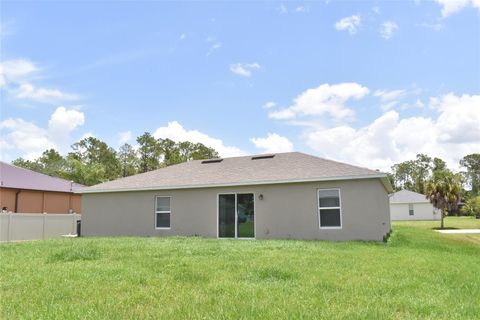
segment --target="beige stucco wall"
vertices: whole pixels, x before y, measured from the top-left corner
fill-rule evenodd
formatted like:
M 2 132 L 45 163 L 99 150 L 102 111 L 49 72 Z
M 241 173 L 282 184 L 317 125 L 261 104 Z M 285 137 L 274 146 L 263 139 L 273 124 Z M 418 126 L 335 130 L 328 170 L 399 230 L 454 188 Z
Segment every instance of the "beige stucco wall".
M 409 215 L 409 203 L 391 203 L 390 206 L 391 217 L 392 221 L 411 220 L 441 220 L 441 215 L 439 210 L 433 208 L 433 205 L 429 203 L 413 203 L 414 215 L 412 216 Z
M 20 190 L 18 197 L 18 205 L 17 212 L 28 213 L 41 213 L 45 212 L 50 213 L 69 213 L 69 209 L 73 209 L 76 213 L 81 213 L 81 195 L 65 192 L 46 191 L 28 190 Z M 6 207 L 8 211 L 15 212 L 15 199 L 18 189 L 4 188 L 0 188 L 0 209 Z
M 89 236 L 126 235 L 155 236 L 184 235 L 196 235 L 217 238 L 217 194 L 222 193 L 237 192 L 242 193 L 253 192 L 255 196 L 255 226 L 257 239 L 289 239 L 358 240 L 381 240 L 390 229 L 390 219 L 388 195 L 379 179 L 360 180 L 252 186 L 148 191 L 86 194 L 82 195 L 82 234 Z M 342 205 L 342 229 L 319 229 L 317 194 L 318 188 L 340 188 Z M 156 195 L 171 196 L 171 230 L 156 230 L 154 226 L 154 199 Z M 259 200 L 259 194 L 263 194 L 263 200 Z
M 6 207 L 8 211 L 13 211 L 15 206 L 15 194 L 17 190 L 16 189 L 0 188 L 0 210 L 4 207 Z

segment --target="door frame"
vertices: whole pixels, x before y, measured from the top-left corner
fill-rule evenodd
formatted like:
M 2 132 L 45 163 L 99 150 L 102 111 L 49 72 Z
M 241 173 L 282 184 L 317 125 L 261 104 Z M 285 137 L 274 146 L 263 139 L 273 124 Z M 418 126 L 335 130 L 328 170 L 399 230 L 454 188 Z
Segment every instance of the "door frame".
M 217 239 L 229 239 L 248 240 L 252 240 L 256 239 L 256 229 L 257 225 L 256 218 L 257 220 L 256 200 L 256 196 L 255 192 L 251 191 L 247 191 L 243 192 L 225 192 L 217 193 L 216 200 L 216 206 L 217 210 L 216 215 L 216 223 L 217 235 Z M 253 194 L 254 208 L 254 237 L 238 237 L 237 234 L 238 223 L 237 202 L 237 195 L 240 194 Z M 219 199 L 220 195 L 235 195 L 235 237 L 231 238 L 225 237 L 220 237 L 219 234 Z

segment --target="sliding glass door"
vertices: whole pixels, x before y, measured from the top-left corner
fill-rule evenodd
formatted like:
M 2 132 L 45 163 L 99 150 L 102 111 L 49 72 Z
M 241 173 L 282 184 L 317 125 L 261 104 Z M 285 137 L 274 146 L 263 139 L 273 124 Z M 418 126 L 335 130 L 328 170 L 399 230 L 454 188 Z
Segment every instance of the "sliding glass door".
M 239 193 L 237 194 L 220 194 L 218 197 L 218 236 L 222 238 L 255 238 L 254 201 L 254 193 Z
M 218 220 L 219 224 L 218 229 L 219 237 L 230 238 L 235 238 L 235 232 L 236 228 L 235 224 L 236 210 L 236 194 L 220 194 L 218 200 L 219 201 L 218 208 Z

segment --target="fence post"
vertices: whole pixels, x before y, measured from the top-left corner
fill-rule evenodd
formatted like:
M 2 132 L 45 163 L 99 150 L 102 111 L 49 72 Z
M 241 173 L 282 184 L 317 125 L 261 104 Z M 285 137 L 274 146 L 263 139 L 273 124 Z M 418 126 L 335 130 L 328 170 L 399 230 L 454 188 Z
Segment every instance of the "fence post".
M 10 212 L 8 215 L 8 222 L 7 226 L 8 224 L 7 233 L 7 242 L 9 242 L 11 238 L 11 223 L 12 215 Z
M 45 236 L 46 222 L 47 216 L 46 212 L 43 212 L 43 225 L 42 234 L 42 238 L 44 241 L 46 237 Z
M 76 233 L 75 231 L 77 230 L 75 230 L 76 226 L 76 213 L 73 213 L 72 216 L 72 229 L 71 233 L 72 235 Z

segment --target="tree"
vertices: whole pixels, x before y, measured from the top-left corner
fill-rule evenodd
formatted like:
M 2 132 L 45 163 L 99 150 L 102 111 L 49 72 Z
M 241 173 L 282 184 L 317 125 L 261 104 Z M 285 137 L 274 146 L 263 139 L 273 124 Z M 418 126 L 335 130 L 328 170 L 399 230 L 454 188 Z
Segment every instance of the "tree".
M 16 159 L 12 161 L 13 165 L 24 168 L 41 173 L 51 176 L 59 177 L 64 178 L 67 167 L 67 163 L 64 157 L 58 153 L 55 149 L 52 148 L 44 151 L 40 157 L 32 161 L 21 158 Z
M 162 152 L 164 156 L 163 163 L 166 166 L 177 164 L 185 161 L 187 160 L 183 160 L 180 154 L 180 149 L 178 145 L 173 140 L 166 138 L 168 139 L 165 139 L 159 140 L 159 144 Z
M 393 175 L 395 183 L 394 184 L 394 188 L 396 191 L 404 189 L 409 190 L 413 190 L 414 183 L 412 177 L 412 161 L 406 161 L 392 166 Z
M 470 154 L 464 157 L 460 161 L 460 165 L 467 170 L 465 174 L 467 181 L 471 188 L 471 192 L 472 196 L 476 196 L 480 195 L 480 153 L 473 153 L 475 154 Z
M 69 157 L 77 160 L 87 165 L 96 165 L 103 166 L 104 170 L 97 171 L 98 173 L 103 172 L 103 175 L 97 179 L 103 181 L 113 180 L 119 177 L 120 173 L 120 163 L 117 158 L 116 151 L 104 142 L 94 137 L 88 137 L 72 145 L 73 152 L 69 154 Z
M 454 174 L 447 169 L 446 169 L 441 172 L 437 172 L 437 176 L 431 178 L 427 181 L 425 189 L 427 198 L 431 202 L 433 206 L 441 211 L 441 228 L 444 229 L 444 219 L 448 211 L 457 210 L 460 199 L 462 188 L 461 178 L 459 174 Z
M 164 157 L 164 165 L 168 166 L 188 161 L 195 160 L 217 158 L 219 157 L 218 152 L 213 149 L 206 146 L 201 143 L 194 143 L 187 141 L 180 142 L 176 143 L 169 139 L 165 139 L 159 141 Z
M 432 158 L 424 154 L 417 154 L 416 159 L 402 162 L 393 166 L 392 167 L 394 182 L 394 186 L 395 190 L 400 190 L 405 189 L 424 194 L 425 184 L 430 175 L 432 170 L 435 166 L 435 160 L 432 164 Z M 443 160 L 436 158 L 436 163 L 440 166 Z
M 424 195 L 425 191 L 425 184 L 430 174 L 432 167 L 432 159 L 428 156 L 424 154 L 417 154 L 417 156 L 413 163 L 413 176 L 415 184 L 415 191 Z
M 160 157 L 162 153 L 161 147 L 159 143 L 149 132 L 145 132 L 143 135 L 138 137 L 136 141 L 139 145 L 138 153 L 139 155 L 139 171 L 143 173 L 157 169 L 160 167 Z
M 192 146 L 192 147 L 190 155 L 191 155 L 191 160 L 199 160 L 206 159 L 219 158 L 219 156 L 218 152 L 214 149 L 206 146 L 201 143 L 197 143 Z
M 107 181 L 105 178 L 105 166 L 98 163 L 86 164 L 76 158 L 75 155 L 72 154 L 67 157 L 68 171 L 66 175 L 69 180 L 88 186 L 94 185 L 100 183 Z
M 59 152 L 54 149 L 49 149 L 44 151 L 42 155 L 35 161 L 42 166 L 42 172 L 47 175 L 59 177 L 64 177 L 67 169 L 67 161 Z
M 120 169 L 121 167 L 120 173 L 121 177 L 125 177 L 133 175 L 137 173 L 138 161 L 137 157 L 136 152 L 130 144 L 126 143 L 119 148 L 118 154 L 117 153 L 120 164 Z
M 467 215 L 480 217 L 480 196 L 476 196 L 471 198 L 467 200 L 463 207 L 462 206 L 461 212 Z
M 42 166 L 36 161 L 26 160 L 20 157 L 12 161 L 12 165 L 30 170 L 37 172 L 41 172 L 41 174 L 43 169 Z

